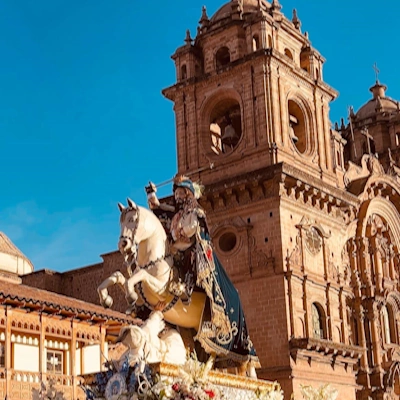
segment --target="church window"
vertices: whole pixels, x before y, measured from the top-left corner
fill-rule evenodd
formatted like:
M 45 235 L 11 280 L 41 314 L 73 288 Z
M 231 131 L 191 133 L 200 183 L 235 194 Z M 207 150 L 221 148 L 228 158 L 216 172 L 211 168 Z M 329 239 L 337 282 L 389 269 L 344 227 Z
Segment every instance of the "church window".
M 260 47 L 259 36 L 257 35 L 253 35 L 252 43 L 253 51 L 258 51 L 256 50 L 260 49 Z
M 220 102 L 217 105 L 213 110 L 210 117 L 210 125 L 209 125 L 211 141 L 211 149 L 216 155 L 230 153 L 237 145 L 242 135 L 241 111 L 240 106 L 235 100 L 225 99 Z
M 287 48 L 284 50 L 284 54 L 293 61 L 294 60 L 292 52 L 288 49 Z
M 46 356 L 46 367 L 47 373 L 58 374 L 63 374 L 63 352 L 61 351 L 47 349 Z
M 273 47 L 272 36 L 270 35 L 268 35 L 268 47 L 271 48 Z
M 185 64 L 181 66 L 181 80 L 183 80 L 187 79 L 187 68 Z
M 298 104 L 292 100 L 288 100 L 289 125 L 289 138 L 300 153 L 304 153 L 307 149 L 306 127 L 304 114 Z
M 396 141 L 396 147 L 399 147 L 400 145 L 400 132 L 397 132 L 395 137 Z
M 325 321 L 324 312 L 322 308 L 319 304 L 315 303 L 313 303 L 311 307 L 312 315 L 312 334 L 314 338 L 320 339 L 324 339 L 326 338 L 325 331 Z
M 230 53 L 228 48 L 227 47 L 223 47 L 219 49 L 216 54 L 216 68 L 218 69 L 224 67 L 230 63 Z
M 307 48 L 305 48 L 301 51 L 300 56 L 300 67 L 305 71 L 309 73 L 310 73 L 310 56 L 309 49 Z
M 220 249 L 224 252 L 228 252 L 232 251 L 235 247 L 237 243 L 237 238 L 234 232 L 224 232 L 219 239 L 219 245 Z

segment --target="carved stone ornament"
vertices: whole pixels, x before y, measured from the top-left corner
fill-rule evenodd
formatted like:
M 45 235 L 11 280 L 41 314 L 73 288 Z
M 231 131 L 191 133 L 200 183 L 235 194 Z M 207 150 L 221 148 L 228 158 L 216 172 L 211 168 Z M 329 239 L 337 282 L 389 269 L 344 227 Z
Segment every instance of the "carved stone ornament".
M 302 257 L 301 244 L 300 233 L 299 233 L 296 238 L 296 245 L 288 257 L 288 262 L 290 267 L 296 266 L 300 267 L 302 263 Z M 289 254 L 289 249 L 288 252 Z
M 318 254 L 322 247 L 322 238 L 318 230 L 313 226 L 306 231 L 306 240 L 305 240 L 308 250 L 314 255 Z
M 400 182 L 400 167 L 398 166 L 393 158 L 390 148 L 388 149 L 389 161 L 390 163 L 387 172 L 388 175 L 394 178 L 399 182 Z
M 344 275 L 343 277 L 346 283 L 349 284 L 351 280 L 351 270 L 350 259 L 349 254 L 346 248 L 346 246 L 342 251 L 341 256 L 342 266 L 342 270 Z
M 315 255 L 319 253 L 322 247 L 323 242 L 323 238 L 327 238 L 331 235 L 327 234 L 321 224 L 318 223 L 314 220 L 310 220 L 306 217 L 303 217 L 300 224 L 296 225 L 297 229 L 303 230 L 303 235 L 307 248 L 311 254 Z
M 354 163 L 349 160 L 349 165 L 347 170 L 344 176 L 344 183 L 347 188 L 352 182 L 365 178 L 366 178 L 372 175 L 382 175 L 385 173 L 383 168 L 381 164 L 377 158 L 373 155 L 369 154 L 364 154 L 361 160 L 361 167 Z

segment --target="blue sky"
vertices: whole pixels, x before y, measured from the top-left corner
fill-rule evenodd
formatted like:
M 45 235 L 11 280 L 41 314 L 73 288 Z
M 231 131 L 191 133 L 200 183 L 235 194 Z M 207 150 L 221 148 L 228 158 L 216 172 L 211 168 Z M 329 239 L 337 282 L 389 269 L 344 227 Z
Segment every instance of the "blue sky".
M 208 14 L 212 15 L 224 2 L 215 0 L 167 1 L 107 0 L 1 0 L 0 5 L 0 47 L 2 58 L 0 65 L 0 167 L 1 171 L 0 228 L 32 260 L 36 270 L 44 268 L 62 271 L 98 262 L 100 254 L 115 250 L 119 232 L 117 203 L 128 196 L 145 205 L 144 186 L 149 179 L 160 183 L 176 174 L 175 127 L 172 103 L 161 96 L 161 89 L 174 84 L 175 70 L 171 55 L 177 47 L 183 44 L 186 29 L 190 29 L 194 37 L 203 4 L 207 6 Z M 354 0 L 345 2 L 329 0 L 282 0 L 283 12 L 290 17 L 293 8 L 297 8 L 303 31 L 308 31 L 311 42 L 327 60 L 324 71 L 324 80 L 340 92 L 340 96 L 331 106 L 331 118 L 333 122 L 345 116 L 347 107 L 352 104 L 357 109 L 370 98 L 369 88 L 374 82 L 373 63 L 377 62 L 381 72 L 380 80 L 388 85 L 388 96 L 400 100 L 400 82 L 396 75 L 399 64 L 397 46 L 398 1 L 392 0 L 383 2 Z M 159 194 L 168 194 L 168 187 Z

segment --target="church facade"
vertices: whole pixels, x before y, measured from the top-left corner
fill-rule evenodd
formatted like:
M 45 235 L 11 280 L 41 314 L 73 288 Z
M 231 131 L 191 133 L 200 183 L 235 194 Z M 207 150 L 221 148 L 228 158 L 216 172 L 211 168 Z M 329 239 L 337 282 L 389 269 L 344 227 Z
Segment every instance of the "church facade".
M 398 290 L 399 269 L 400 177 L 397 165 L 400 132 L 398 103 L 385 96 L 386 87 L 378 82 L 370 89 L 374 97 L 350 117 L 350 124 L 332 127 L 329 117 L 329 104 L 338 94 L 323 79 L 324 58 L 311 44 L 307 35 L 302 33 L 300 21 L 295 10 L 290 20 L 283 15 L 279 1 L 233 1 L 225 4 L 210 18 L 204 8 L 195 39 L 187 35 L 184 46 L 178 48 L 173 56 L 176 67 L 177 82 L 162 93 L 175 104 L 179 172 L 199 179 L 207 188 L 203 204 L 211 221 L 215 246 L 241 294 L 250 324 L 251 333 L 263 366 L 259 374 L 262 378 L 279 380 L 286 392 L 299 397 L 299 386 L 306 384 L 317 386 L 329 382 L 338 389 L 340 398 L 398 398 L 399 338 L 398 318 L 400 294 Z
M 163 95 L 173 102 L 176 119 L 178 172 L 202 182 L 206 189 L 202 202 L 208 217 L 215 249 L 240 293 L 251 336 L 262 365 L 258 377 L 280 382 L 288 400 L 292 392 L 298 400 L 301 385 L 319 386 L 328 383 L 339 391 L 339 399 L 400 399 L 400 290 L 399 286 L 400 212 L 400 112 L 398 103 L 385 96 L 386 87 L 377 81 L 371 89 L 372 98 L 356 112 L 352 110 L 348 123 L 332 126 L 329 115 L 329 105 L 338 93 L 323 80 L 324 58 L 301 30 L 301 23 L 295 10 L 290 20 L 283 14 L 278 0 L 233 0 L 223 5 L 212 17 L 203 9 L 196 37 L 192 39 L 188 31 L 184 44 L 173 55 L 177 79 L 174 85 L 163 90 Z M 99 283 L 122 265 L 122 257 L 116 252 L 104 256 L 101 264 L 62 274 L 39 271 L 23 277 L 23 283 L 97 303 L 95 288 Z M 117 309 L 124 310 L 124 298 L 115 291 Z M 81 287 L 82 282 L 94 282 L 91 291 Z

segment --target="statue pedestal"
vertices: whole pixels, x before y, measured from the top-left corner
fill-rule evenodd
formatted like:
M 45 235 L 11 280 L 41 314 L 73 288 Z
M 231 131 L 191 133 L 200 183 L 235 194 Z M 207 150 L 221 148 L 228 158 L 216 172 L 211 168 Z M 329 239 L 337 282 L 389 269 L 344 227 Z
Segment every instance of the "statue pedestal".
M 225 373 L 214 370 L 210 370 L 207 375 L 207 381 L 217 388 L 225 399 L 250 400 L 261 398 L 262 399 L 283 399 L 283 393 L 278 383 Z M 162 377 L 167 377 L 179 379 L 181 372 L 181 367 L 174 365 L 160 363 L 152 366 L 157 373 Z M 278 397 L 268 396 L 267 394 L 272 395 L 273 392 Z M 261 397 L 256 397 L 258 393 Z M 278 396 L 282 393 L 281 397 Z
M 179 366 L 162 363 L 147 365 L 143 368 L 144 364 L 139 364 L 126 370 L 118 372 L 109 371 L 83 376 L 87 399 L 123 400 L 138 400 L 146 398 L 146 392 L 150 390 L 151 396 L 147 399 L 161 399 L 165 400 L 190 398 L 197 400 L 208 398 L 212 400 L 228 399 L 237 400 L 283 400 L 283 393 L 278 383 L 261 380 L 209 370 L 207 364 L 202 364 L 197 361 L 189 361 L 183 366 Z

